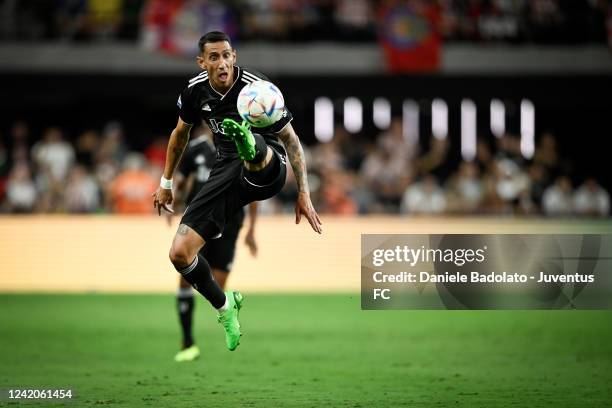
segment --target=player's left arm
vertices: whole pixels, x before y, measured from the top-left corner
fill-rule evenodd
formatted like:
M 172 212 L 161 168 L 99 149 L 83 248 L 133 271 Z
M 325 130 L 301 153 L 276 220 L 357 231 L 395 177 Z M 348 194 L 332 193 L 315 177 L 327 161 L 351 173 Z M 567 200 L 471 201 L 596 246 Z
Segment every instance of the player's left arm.
M 310 198 L 310 194 L 307 177 L 307 173 L 304 153 L 300 141 L 291 124 L 289 122 L 278 134 L 285 147 L 296 179 L 298 190 L 298 196 L 295 209 L 296 217 L 296 224 L 300 223 L 302 213 L 306 217 L 314 231 L 320 234 L 322 231 L 320 219 L 313 206 Z
M 247 234 L 245 238 L 245 243 L 249 249 L 251 255 L 255 257 L 257 254 L 258 247 L 255 238 L 255 225 L 257 217 L 258 209 L 258 202 L 253 202 L 249 204 L 249 224 Z

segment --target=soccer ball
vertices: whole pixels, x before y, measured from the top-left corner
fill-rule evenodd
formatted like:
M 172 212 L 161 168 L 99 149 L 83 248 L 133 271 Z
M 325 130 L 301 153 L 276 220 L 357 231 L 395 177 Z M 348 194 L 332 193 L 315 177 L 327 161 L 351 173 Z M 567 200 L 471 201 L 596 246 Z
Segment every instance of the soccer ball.
M 263 80 L 259 80 L 248 84 L 241 90 L 237 100 L 237 109 L 240 116 L 254 127 L 261 128 L 269 126 L 280 120 L 284 113 L 284 99 L 282 94 L 278 88 L 270 82 Z

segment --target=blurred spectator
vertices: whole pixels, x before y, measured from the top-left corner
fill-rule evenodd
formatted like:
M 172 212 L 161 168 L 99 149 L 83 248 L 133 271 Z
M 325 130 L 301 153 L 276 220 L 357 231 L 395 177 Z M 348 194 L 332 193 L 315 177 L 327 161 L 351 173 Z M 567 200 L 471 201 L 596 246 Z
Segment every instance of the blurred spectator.
M 198 54 L 199 50 L 197 45 L 199 40 L 204 33 L 217 30 L 227 33 L 230 38 L 235 38 L 236 30 L 234 14 L 223 1 L 193 0 L 185 0 L 181 4 L 173 13 L 170 19 L 164 51 L 185 55 L 191 57 Z
M 16 121 L 13 125 L 10 131 L 10 137 L 8 146 L 9 150 L 10 164 L 22 161 L 28 162 L 30 159 L 30 142 L 29 138 L 30 132 L 29 127 L 26 122 L 20 121 Z
M 46 130 L 43 136 L 43 140 L 35 144 L 32 150 L 32 156 L 41 170 L 46 173 L 56 182 L 62 182 L 66 177 L 71 166 L 75 159 L 75 153 L 72 145 L 64 140 L 62 132 L 59 128 L 53 127 Z
M 102 140 L 99 151 L 99 160 L 103 162 L 108 160 L 117 163 L 121 163 L 127 153 L 127 147 L 126 147 L 123 139 L 124 137 L 122 124 L 113 121 L 106 124 L 102 134 Z
M 484 138 L 479 138 L 477 141 L 476 162 L 478 166 L 479 170 L 481 174 L 489 173 L 493 173 L 495 168 L 495 163 L 492 152 L 490 144 L 483 139 Z
M 97 211 L 100 206 L 100 193 L 98 185 L 93 177 L 87 171 L 85 167 L 79 165 L 72 168 L 66 186 L 64 196 L 64 203 L 66 211 L 73 213 L 88 213 Z
M 524 159 L 521 153 L 520 144 L 520 140 L 517 136 L 510 134 L 506 133 L 500 138 L 496 139 L 497 145 L 497 149 L 495 157 L 498 161 L 502 159 L 510 160 L 520 167 L 524 164 Z
M 560 156 L 557 147 L 556 139 L 552 133 L 547 132 L 541 136 L 534 154 L 534 162 L 542 166 L 545 171 L 545 177 L 547 181 L 553 181 L 562 171 L 566 171 L 569 169 L 562 169 Z
M 99 38 L 106 39 L 117 36 L 122 18 L 123 8 L 123 0 L 87 0 L 87 14 L 88 28 L 91 35 Z
M 137 40 L 140 22 L 140 13 L 144 0 L 70 0 L 66 1 L 57 1 L 54 18 L 50 20 L 54 23 L 53 36 L 66 40 L 84 41 L 118 39 L 126 39 Z
M 413 184 L 405 191 L 402 202 L 401 209 L 401 213 L 408 214 L 438 214 L 442 213 L 446 210 L 447 204 L 444 192 L 438 184 L 435 178 L 431 175 L 425 175 L 420 182 Z
M 160 168 L 163 172 L 164 165 L 165 165 L 167 145 L 168 140 L 167 136 L 157 136 L 150 145 L 146 148 L 144 153 L 146 158 L 152 166 Z
M 35 207 L 37 196 L 37 192 L 36 187 L 31 177 L 30 170 L 26 163 L 20 162 L 14 166 L 9 176 L 7 184 L 6 201 L 6 205 L 9 211 L 16 213 L 23 213 L 32 212 Z
M 478 213 L 483 214 L 505 214 L 509 211 L 504 200 L 499 196 L 497 188 L 496 176 L 492 173 L 486 173 L 484 176 L 482 181 L 483 185 L 483 197 L 480 205 L 478 209 Z
M 535 163 L 530 165 L 528 169 L 529 187 L 529 191 L 526 197 L 529 201 L 535 212 L 539 211 L 542 205 L 543 197 L 546 188 L 549 184 L 544 167 L 539 164 Z
M 94 168 L 100 143 L 100 138 L 97 132 L 91 129 L 84 132 L 77 138 L 76 145 L 76 161 L 87 169 L 90 170 Z
M 142 11 L 142 24 L 140 40 L 143 47 L 150 50 L 161 49 L 168 49 L 171 45 L 170 37 L 171 23 L 172 19 L 177 11 L 181 6 L 184 0 L 148 0 Z
M 149 214 L 153 212 L 151 197 L 157 188 L 159 184 L 158 180 L 154 178 L 147 172 L 146 165 L 146 161 L 143 155 L 138 153 L 131 153 L 126 156 L 124 164 L 123 171 L 115 178 L 110 187 L 109 195 L 110 203 L 110 207 L 116 212 L 122 214 Z
M 475 213 L 480 204 L 484 193 L 483 186 L 478 173 L 478 168 L 475 163 L 463 161 L 460 165 L 458 172 L 453 176 L 449 180 L 446 187 L 447 195 L 447 211 L 455 213 Z
M 270 0 L 245 0 L 247 12 L 243 16 L 243 35 L 253 38 L 258 38 L 266 40 L 275 40 L 288 37 L 290 32 L 289 19 L 289 15 L 282 6 L 283 2 L 278 2 Z
M 351 176 L 347 173 L 340 171 L 330 172 L 324 173 L 321 189 L 321 197 L 319 205 L 320 211 L 324 213 L 340 215 L 354 215 L 358 213 L 358 208 L 354 200 L 349 196 L 352 189 L 352 183 Z
M 378 202 L 383 206 L 381 209 L 386 212 L 396 212 L 401 200 L 402 194 L 409 182 L 411 175 L 406 163 L 397 160 L 393 160 L 393 156 L 388 150 L 373 150 L 364 161 L 359 175 L 364 178 L 365 185 L 375 194 Z
M 335 5 L 334 18 L 338 24 L 338 36 L 342 39 L 348 41 L 368 41 L 375 37 L 375 30 L 373 6 L 373 2 L 366 0 L 337 0 Z
M 312 148 L 312 154 L 308 161 L 309 166 L 311 162 L 315 168 L 327 167 L 329 165 L 324 163 L 325 160 L 317 157 L 322 153 L 332 160 L 331 167 L 354 171 L 358 171 L 364 159 L 365 153 L 365 149 L 363 139 L 359 134 L 351 134 L 345 130 L 343 126 L 336 126 L 332 140 L 330 142 L 317 145 Z M 324 152 L 319 152 L 326 149 L 318 146 L 327 146 L 328 151 Z M 331 157 L 332 152 L 335 157 Z
M 596 216 L 603 217 L 609 215 L 610 207 L 610 198 L 609 193 L 598 184 L 596 180 L 589 178 L 576 190 L 574 197 L 574 209 L 577 214 L 581 215 Z
M 527 176 L 516 162 L 508 158 L 497 159 L 495 178 L 495 187 L 497 195 L 502 199 L 505 204 L 505 212 L 509 212 L 520 211 L 521 198 L 523 194 L 528 192 L 529 180 Z
M 396 117 L 391 122 L 389 129 L 381 133 L 377 138 L 377 147 L 390 155 L 393 162 L 397 162 L 397 166 L 408 166 L 417 154 L 417 145 L 408 142 L 404 136 L 403 131 L 403 124 L 401 118 Z
M 36 143 L 32 149 L 32 156 L 37 170 L 36 177 L 36 183 L 39 196 L 38 209 L 43 212 L 54 212 L 59 210 L 62 206 L 64 188 L 66 179 L 69 171 L 75 160 L 75 154 L 74 149 L 71 144 L 64 140 L 63 133 L 59 128 L 52 127 L 45 130 L 42 140 Z
M 447 160 L 450 144 L 447 138 L 443 139 L 439 139 L 432 136 L 430 139 L 430 146 L 428 151 L 417 159 L 416 169 L 418 175 L 434 174 L 441 178 L 446 178 L 448 169 L 447 167 L 449 163 Z
M 329 171 L 342 170 L 346 168 L 345 161 L 345 153 L 339 149 L 338 143 L 331 142 L 321 143 L 312 148 L 310 156 L 311 160 L 309 163 L 312 169 L 321 174 Z
M 564 176 L 558 178 L 555 183 L 546 189 L 543 194 L 542 207 L 544 214 L 552 216 L 560 216 L 571 215 L 573 208 L 573 194 L 571 182 L 569 178 Z

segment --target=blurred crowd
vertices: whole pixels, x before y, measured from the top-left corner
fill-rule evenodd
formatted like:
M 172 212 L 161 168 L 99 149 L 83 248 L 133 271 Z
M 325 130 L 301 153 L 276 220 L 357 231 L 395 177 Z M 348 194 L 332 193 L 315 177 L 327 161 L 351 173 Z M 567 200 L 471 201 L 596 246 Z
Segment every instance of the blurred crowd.
M 166 141 L 161 138 L 154 140 L 144 153 L 129 151 L 125 143 L 123 127 L 118 122 L 110 122 L 101 131 L 89 129 L 76 136 L 73 142 L 68 141 L 62 129 L 49 126 L 34 143 L 27 122 L 17 122 L 12 127 L 6 143 L 0 143 L 0 201 L 2 210 L 15 213 L 89 213 L 106 212 L 129 213 L 150 213 L 152 209 L 152 194 L 158 186 L 165 158 Z
M 469 214 L 575 216 L 608 216 L 610 211 L 610 195 L 593 177 L 575 181 L 571 162 L 560 155 L 555 135 L 548 133 L 540 135 L 533 159 L 527 160 L 522 156 L 519 137 L 511 134 L 495 139 L 490 144 L 485 138 L 478 141 L 476 158 L 472 161 L 461 161 L 451 156 L 449 139 L 439 139 L 432 136 L 426 149 L 421 150 L 421 145 L 411 143 L 403 136 L 401 119 L 395 119 L 389 129 L 376 136 L 374 141 L 359 139 L 338 127 L 332 141 L 309 148 L 308 162 L 316 182 L 316 199 L 323 213 L 348 214 L 381 213 L 399 214 Z
M 291 1 L 267 0 L 0 0 L 0 39 L 8 40 L 129 41 L 150 44 L 159 40 L 160 30 L 165 30 L 182 38 L 188 38 L 213 29 L 221 29 L 229 33 L 238 41 L 266 40 L 283 41 L 346 41 L 373 42 L 377 40 L 377 26 L 382 10 L 397 4 L 407 4 L 417 9 L 427 8 L 436 13 L 441 36 L 447 41 L 572 44 L 592 42 L 605 44 L 612 35 L 612 6 L 608 0 L 381 0 L 303 0 Z
M 462 214 L 580 216 L 605 217 L 610 213 L 610 195 L 594 178 L 574 179 L 570 161 L 561 157 L 555 136 L 550 133 L 540 134 L 533 159 L 526 161 L 521 154 L 519 137 L 509 134 L 489 142 L 482 140 L 478 141 L 477 156 L 473 161 L 458 161 L 450 156 L 449 140 L 432 137 L 425 148 L 407 141 L 403 136 L 401 120 L 395 119 L 387 130 L 372 138 L 358 137 L 338 127 L 331 142 L 305 147 L 313 201 L 321 213 L 344 215 L 367 214 Z M 103 213 L 148 214 L 153 212 L 151 196 L 159 184 L 165 160 L 167 136 L 154 137 L 144 151 L 131 151 L 126 143 L 124 131 L 120 123 L 110 122 L 100 130 L 88 129 L 70 138 L 58 127 L 49 127 L 39 135 L 32 135 L 27 122 L 15 122 L 6 136 L 0 139 L 0 211 L 12 213 Z M 263 203 L 260 210 L 265 213 L 292 213 L 297 191 L 293 175 L 289 171 L 288 182 L 278 196 Z M 192 133 L 206 133 L 205 129 L 196 129 Z

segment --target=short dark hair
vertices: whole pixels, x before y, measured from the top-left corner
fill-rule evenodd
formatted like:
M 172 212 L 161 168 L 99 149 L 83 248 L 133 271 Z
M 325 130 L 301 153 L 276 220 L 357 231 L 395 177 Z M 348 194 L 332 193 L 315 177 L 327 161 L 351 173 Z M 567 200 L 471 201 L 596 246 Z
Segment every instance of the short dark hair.
M 231 45 L 230 37 L 225 33 L 220 31 L 212 31 L 207 33 L 199 39 L 198 45 L 200 52 L 203 53 L 204 51 L 205 44 L 226 41 Z

